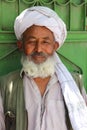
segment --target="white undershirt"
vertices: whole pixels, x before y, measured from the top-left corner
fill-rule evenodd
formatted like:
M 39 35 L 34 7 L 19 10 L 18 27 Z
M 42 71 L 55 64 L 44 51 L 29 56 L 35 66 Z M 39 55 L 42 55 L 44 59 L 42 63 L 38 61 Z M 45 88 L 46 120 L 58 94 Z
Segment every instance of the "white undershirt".
M 47 88 L 43 96 L 44 97 L 42 97 L 38 88 L 36 84 L 33 79 L 30 78 L 25 75 L 23 80 L 24 86 L 25 102 L 26 107 L 28 114 L 28 130 L 67 130 L 65 120 L 65 110 L 64 105 L 63 98 L 60 86 L 57 79 L 56 75 L 53 75 L 50 80 L 47 86 Z

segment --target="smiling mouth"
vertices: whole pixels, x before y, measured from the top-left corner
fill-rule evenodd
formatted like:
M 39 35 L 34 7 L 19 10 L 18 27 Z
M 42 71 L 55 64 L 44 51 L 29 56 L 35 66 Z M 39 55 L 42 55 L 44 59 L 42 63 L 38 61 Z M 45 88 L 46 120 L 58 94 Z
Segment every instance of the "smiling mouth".
M 44 57 L 48 57 L 46 56 L 48 55 L 42 52 L 34 52 L 30 55 L 33 56 Z
M 31 55 L 33 61 L 37 63 L 41 63 L 45 61 L 47 59 L 48 55 L 42 52 L 37 53 L 39 52 L 33 52 Z
M 43 63 L 45 61 L 46 61 L 47 58 L 43 56 L 35 55 L 36 56 L 32 56 L 33 63 L 34 62 L 38 64 Z
M 33 58 L 38 59 L 42 59 L 46 58 L 46 57 L 39 55 L 36 55 L 32 56 Z

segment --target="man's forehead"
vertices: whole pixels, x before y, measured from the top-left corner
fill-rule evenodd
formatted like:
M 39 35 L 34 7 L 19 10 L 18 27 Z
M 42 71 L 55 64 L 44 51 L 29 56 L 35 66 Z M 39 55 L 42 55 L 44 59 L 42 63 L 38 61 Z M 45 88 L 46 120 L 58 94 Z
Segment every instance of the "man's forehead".
M 32 39 L 30 38 L 34 39 L 37 37 L 35 36 L 39 36 L 38 35 L 42 38 L 46 40 L 50 39 L 50 37 L 53 37 L 54 39 L 54 35 L 53 32 L 44 26 L 40 26 L 34 25 L 30 27 L 26 29 L 27 30 L 23 33 L 23 37 L 28 37 L 28 39 Z

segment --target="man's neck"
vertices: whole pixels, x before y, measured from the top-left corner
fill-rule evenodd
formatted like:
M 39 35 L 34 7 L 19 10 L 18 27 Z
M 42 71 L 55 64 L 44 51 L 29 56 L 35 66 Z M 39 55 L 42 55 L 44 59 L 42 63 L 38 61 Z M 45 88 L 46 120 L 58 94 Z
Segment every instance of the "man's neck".
M 39 78 L 41 77 L 34 78 L 34 80 L 38 87 L 42 96 L 43 96 L 46 89 L 48 83 L 51 77 L 50 76 L 45 78 Z

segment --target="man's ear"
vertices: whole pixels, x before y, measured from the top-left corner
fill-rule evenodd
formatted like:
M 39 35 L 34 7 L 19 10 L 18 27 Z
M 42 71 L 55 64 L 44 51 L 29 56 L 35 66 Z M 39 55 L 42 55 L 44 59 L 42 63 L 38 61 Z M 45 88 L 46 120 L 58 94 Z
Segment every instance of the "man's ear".
M 56 41 L 54 46 L 55 52 L 59 47 L 59 43 L 57 42 Z
M 23 49 L 22 45 L 22 41 L 17 41 L 17 45 L 19 50 L 22 50 Z

